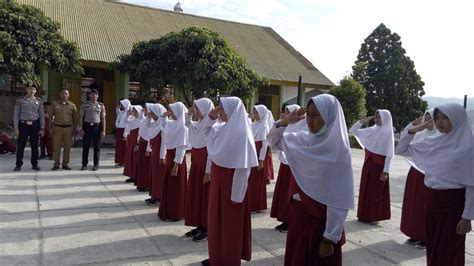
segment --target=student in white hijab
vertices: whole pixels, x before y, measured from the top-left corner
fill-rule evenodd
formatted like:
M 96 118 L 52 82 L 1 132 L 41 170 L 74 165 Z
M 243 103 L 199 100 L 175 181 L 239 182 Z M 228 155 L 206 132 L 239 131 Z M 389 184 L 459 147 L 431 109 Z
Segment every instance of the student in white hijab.
M 341 245 L 346 241 L 343 233 L 345 220 L 350 209 L 354 209 L 354 190 L 351 159 L 351 152 L 343 110 L 338 100 L 332 95 L 324 94 L 311 98 L 308 104 L 306 114 L 307 131 L 285 132 L 286 126 L 295 123 L 305 118 L 304 108 L 292 113 L 276 123 L 276 127 L 271 130 L 267 137 L 271 146 L 284 151 L 295 180 L 295 191 L 292 192 L 291 213 L 289 224 L 285 257 L 285 265 L 319 265 L 323 262 L 329 265 L 342 265 Z
M 212 128 L 216 121 L 211 119 L 207 114 L 214 109 L 214 103 L 206 97 L 193 101 L 193 105 L 188 114 L 193 115 L 197 120 L 197 122 L 190 120 L 186 123 L 189 130 L 189 136 L 190 144 L 192 148 L 191 153 L 191 165 L 187 185 L 186 193 L 185 216 L 185 225 L 196 227 L 185 234 L 186 237 L 192 237 L 193 241 L 198 242 L 207 240 L 207 225 L 208 207 L 210 180 L 210 159 L 207 154 L 207 144 L 209 135 Z
M 390 162 L 394 155 L 394 140 L 392 120 L 391 114 L 388 110 L 380 109 L 376 111 L 375 116 L 368 117 L 357 122 L 350 128 L 349 132 L 354 134 L 360 145 L 365 151 L 365 159 L 362 171 L 360 185 L 357 215 L 359 221 L 371 224 L 375 224 L 379 221 L 391 219 L 390 202 L 389 175 Z M 374 125 L 367 128 L 361 129 L 362 125 L 370 122 L 372 120 L 376 121 Z
M 131 115 L 127 119 L 126 126 L 124 130 L 124 138 L 126 138 L 126 144 L 125 165 L 123 173 L 124 175 L 130 177 L 125 181 L 128 183 L 135 182 L 136 166 L 138 159 L 134 154 L 135 149 L 137 141 L 139 127 L 144 119 L 143 112 L 143 108 L 138 105 L 133 105 L 131 108 Z
M 403 201 L 400 230 L 410 238 L 405 242 L 410 245 L 414 245 L 418 248 L 422 249 L 426 249 L 426 221 L 424 212 L 419 212 L 424 208 L 426 201 L 424 179 L 424 173 L 412 166 L 407 175 Z M 433 123 L 429 123 L 426 129 L 416 134 L 412 141 L 413 142 L 423 141 L 425 138 L 437 136 L 439 134 Z M 408 128 L 433 119 L 433 110 L 429 110 L 424 113 L 424 115 L 409 125 Z M 412 165 L 415 165 L 410 161 L 408 162 Z
M 290 181 L 292 177 L 291 170 L 286 159 L 285 153 L 280 150 L 279 155 L 280 165 L 273 195 L 270 217 L 275 218 L 282 223 L 274 228 L 283 233 L 288 231 L 288 225 L 290 206 L 291 196 L 289 191 L 290 187 Z M 304 119 L 294 124 L 291 124 L 286 127 L 285 132 L 295 132 L 300 130 L 304 130 L 306 126 L 306 122 Z M 282 119 L 286 116 L 302 108 L 296 104 L 291 104 L 283 107 L 282 112 L 280 119 Z
M 416 135 L 426 129 L 432 121 L 428 121 L 407 127 L 402 134 L 397 149 L 397 154 L 408 157 L 412 160 L 415 165 L 425 173 L 426 196 L 425 215 L 426 223 L 427 265 L 465 265 L 465 242 L 466 234 L 471 231 L 471 221 L 474 217 L 474 168 L 473 164 L 474 152 L 474 141 L 470 123 L 462 106 L 454 103 L 448 103 L 436 107 L 433 113 L 434 117 L 434 123 L 440 134 L 436 136 L 422 139 L 415 142 L 412 141 Z
M 151 153 L 150 156 L 150 175 L 151 181 L 149 194 L 150 198 L 144 201 L 151 206 L 157 206 L 161 199 L 163 183 L 166 170 L 165 163 L 164 163 L 166 152 L 166 148 L 162 137 L 162 133 L 166 118 L 165 114 L 167 111 L 165 107 L 160 104 L 153 104 L 148 107 L 149 114 L 152 119 L 148 124 L 149 132 L 149 139 L 147 147 L 147 152 Z
M 142 121 L 139 127 L 137 139 L 136 150 L 134 156 L 138 157 L 136 172 L 136 184 L 137 190 L 142 191 L 150 191 L 150 155 L 147 149 L 148 143 L 150 139 L 150 129 L 148 125 L 152 122 L 152 118 L 149 113 L 149 108 L 154 104 L 150 103 L 146 103 L 145 106 L 146 108 L 143 110 L 145 117 Z
M 211 131 L 207 145 L 208 155 L 212 161 L 211 174 L 211 182 L 208 211 L 208 247 L 210 259 L 202 262 L 205 266 L 210 261 L 210 265 L 239 265 L 242 259 L 249 261 L 251 257 L 251 224 L 249 203 L 246 195 L 249 175 L 251 168 L 258 165 L 255 143 L 246 111 L 242 101 L 236 97 L 221 97 L 219 106 L 207 115 L 214 120 L 218 119 L 223 122 L 215 125 Z
M 273 114 L 263 105 L 256 105 L 253 109 L 253 116 L 256 120 L 252 125 L 252 130 L 254 137 L 256 149 L 259 160 L 259 166 L 252 168 L 249 179 L 249 196 L 251 204 L 251 212 L 258 212 L 267 209 L 267 203 L 266 182 L 269 182 L 273 175 L 270 176 L 270 173 L 273 174 L 273 165 L 271 155 L 269 157 L 269 149 L 267 139 L 267 135 L 273 125 Z
M 121 100 L 119 105 L 116 109 L 116 119 L 115 126 L 116 130 L 115 143 L 115 167 L 119 168 L 124 165 L 124 157 L 126 145 L 123 135 L 126 124 L 127 118 L 131 109 L 131 102 L 127 99 Z
M 186 178 L 187 173 L 185 153 L 188 146 L 188 129 L 185 124 L 186 116 L 188 110 L 184 104 L 180 102 L 176 102 L 169 105 L 170 110 L 168 113 L 171 118 L 165 122 L 164 133 L 164 141 L 167 149 L 165 161 L 166 168 L 166 172 L 164 180 L 163 189 L 158 215 L 162 221 L 178 221 L 184 218 L 184 211 L 186 187 Z

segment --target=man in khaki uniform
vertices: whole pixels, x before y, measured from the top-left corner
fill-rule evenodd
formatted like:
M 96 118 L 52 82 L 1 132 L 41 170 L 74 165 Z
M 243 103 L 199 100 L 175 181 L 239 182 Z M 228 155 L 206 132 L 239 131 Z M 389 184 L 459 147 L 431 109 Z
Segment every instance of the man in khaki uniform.
M 52 170 L 58 170 L 60 163 L 60 155 L 61 147 L 64 147 L 62 166 L 63 169 L 68 170 L 72 170 L 69 166 L 70 156 L 70 151 L 73 135 L 78 125 L 78 117 L 79 119 L 78 111 L 74 103 L 68 100 L 69 96 L 69 92 L 67 88 L 62 88 L 59 93 L 60 99 L 52 105 L 50 117 L 52 126 L 53 136 L 53 151 L 54 165 Z

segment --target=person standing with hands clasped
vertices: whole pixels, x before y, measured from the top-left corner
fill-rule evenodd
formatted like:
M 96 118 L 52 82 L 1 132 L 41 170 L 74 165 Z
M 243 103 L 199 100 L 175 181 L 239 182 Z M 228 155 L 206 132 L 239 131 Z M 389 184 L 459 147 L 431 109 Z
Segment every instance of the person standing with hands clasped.
M 59 170 L 61 146 L 64 148 L 62 168 L 66 170 L 72 170 L 69 166 L 70 156 L 70 150 L 74 131 L 78 125 L 78 113 L 76 105 L 73 102 L 69 101 L 69 90 L 66 88 L 62 88 L 59 93 L 60 97 L 60 100 L 54 103 L 51 110 L 50 119 L 52 120 L 53 130 L 53 151 L 54 165 L 52 170 Z
M 87 170 L 88 158 L 90 145 L 92 140 L 94 150 L 93 161 L 94 165 L 92 169 L 94 171 L 98 170 L 99 164 L 100 150 L 101 138 L 105 136 L 106 124 L 105 118 L 106 114 L 104 104 L 97 101 L 98 97 L 99 97 L 97 89 L 91 89 L 88 94 L 90 100 L 87 102 L 81 105 L 80 112 L 80 121 L 82 122 L 82 126 L 81 135 L 83 139 L 82 164 L 81 170 Z
M 23 158 L 26 142 L 29 138 L 31 149 L 31 159 L 32 169 L 37 171 L 41 170 L 38 164 L 38 150 L 39 134 L 42 138 L 44 134 L 45 122 L 44 112 L 41 99 L 34 96 L 37 90 L 34 85 L 26 87 L 26 95 L 17 99 L 14 111 L 14 135 L 18 136 L 16 159 L 16 166 L 13 171 L 20 171 L 23 164 Z
M 416 120 L 403 131 L 395 154 L 411 158 L 415 166 L 425 173 L 424 183 L 426 187 L 425 198 L 426 202 L 424 208 L 426 223 L 426 253 L 428 266 L 439 265 L 465 265 L 465 246 L 466 234 L 472 230 L 471 222 L 474 218 L 474 141 L 470 124 L 466 112 L 462 106 L 454 103 L 448 103 L 436 107 L 433 112 L 434 120 L 429 119 L 421 124 Z M 411 141 L 419 134 L 426 129 L 433 120 L 440 134 L 437 136 L 425 138 L 419 141 Z

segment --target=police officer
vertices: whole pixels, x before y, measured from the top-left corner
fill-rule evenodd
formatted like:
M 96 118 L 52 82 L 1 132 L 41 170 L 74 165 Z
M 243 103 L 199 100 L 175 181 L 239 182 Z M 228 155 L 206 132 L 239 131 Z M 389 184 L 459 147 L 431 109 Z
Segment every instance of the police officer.
M 14 111 L 14 134 L 19 137 L 17 142 L 16 165 L 13 171 L 20 171 L 23 164 L 23 159 L 25 146 L 28 139 L 31 147 L 31 159 L 32 169 L 37 171 L 41 170 L 38 164 L 38 149 L 39 135 L 44 136 L 45 119 L 42 100 L 34 95 L 38 89 L 33 85 L 26 88 L 26 95 L 17 99 Z
M 101 138 L 105 136 L 106 125 L 105 118 L 105 108 L 103 104 L 97 101 L 99 95 L 97 89 L 90 89 L 88 94 L 89 98 L 88 102 L 82 104 L 80 108 L 80 121 L 82 121 L 82 127 L 81 134 L 83 138 L 82 166 L 81 170 L 87 170 L 89 150 L 91 142 L 92 141 L 94 150 L 93 161 L 94 165 L 92 170 L 94 171 L 98 170 L 99 164 Z

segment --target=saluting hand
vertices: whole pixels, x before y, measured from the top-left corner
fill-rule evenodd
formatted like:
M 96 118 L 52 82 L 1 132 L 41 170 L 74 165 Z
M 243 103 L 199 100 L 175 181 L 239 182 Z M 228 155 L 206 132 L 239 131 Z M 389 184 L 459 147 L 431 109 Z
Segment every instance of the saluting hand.
M 420 132 L 427 128 L 427 126 L 431 123 L 432 123 L 433 120 L 431 119 L 426 121 L 422 123 L 421 123 L 418 125 L 413 127 L 408 130 L 409 133 L 415 133 Z
M 223 108 L 220 106 L 218 106 L 212 110 L 208 113 L 208 115 L 212 120 L 216 120 L 218 117 L 218 115 L 219 111 Z
M 420 117 L 416 118 L 416 119 L 412 121 L 412 125 L 415 126 L 417 126 L 422 123 L 423 119 L 423 117 Z
M 303 108 L 299 108 L 301 109 L 296 110 L 289 114 L 279 121 L 279 125 L 283 127 L 285 127 L 289 125 L 290 124 L 296 123 L 304 119 L 305 118 L 304 113 L 305 115 L 305 109 Z
M 373 120 L 375 117 L 376 116 L 371 116 L 364 118 L 360 120 L 361 123 L 366 124 Z

